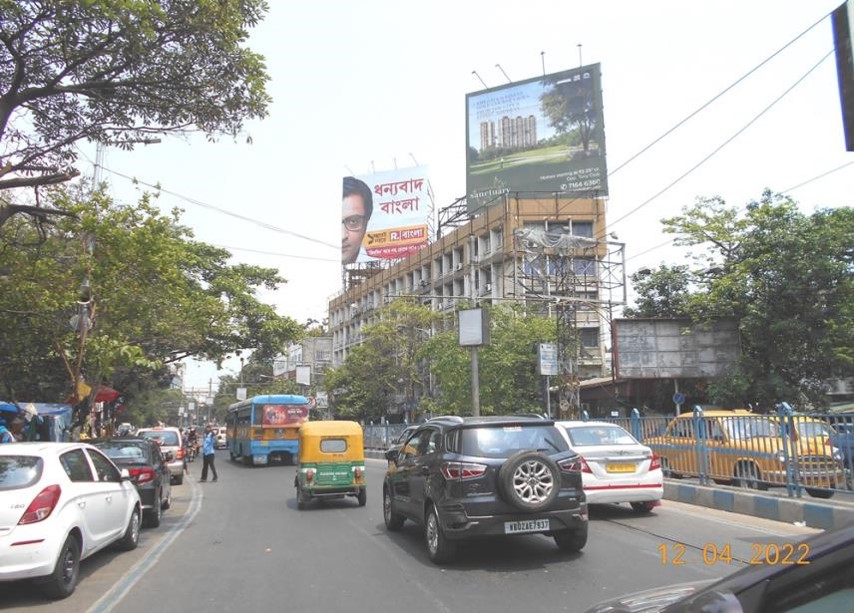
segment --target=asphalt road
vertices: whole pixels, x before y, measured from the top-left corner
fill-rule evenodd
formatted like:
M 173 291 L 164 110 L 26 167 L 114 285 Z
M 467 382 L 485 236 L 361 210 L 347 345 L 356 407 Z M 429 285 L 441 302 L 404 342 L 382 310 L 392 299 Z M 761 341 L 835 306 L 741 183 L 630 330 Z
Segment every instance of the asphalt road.
M 73 597 L 59 603 L 45 603 L 28 583 L 4 586 L 1 608 L 28 612 L 61 611 L 141 613 L 153 610 L 256 611 L 286 610 L 336 612 L 486 612 L 581 611 L 602 600 L 633 591 L 674 583 L 721 577 L 734 571 L 767 543 L 794 543 L 815 530 L 665 501 L 651 516 L 635 516 L 627 505 L 592 508 L 589 543 L 581 554 L 561 554 L 549 537 L 527 536 L 469 543 L 461 547 L 458 562 L 441 569 L 428 561 L 420 528 L 408 522 L 399 534 L 387 533 L 382 522 L 381 487 L 385 461 L 368 460 L 369 503 L 361 509 L 353 498 L 313 504 L 307 511 L 297 511 L 293 485 L 294 467 L 275 466 L 251 468 L 228 461 L 226 452 L 218 452 L 219 482 L 196 483 L 202 462 L 192 463 L 193 476 L 175 489 L 176 501 L 160 528 L 143 530 L 140 548 L 130 553 L 103 552 L 82 563 L 81 582 Z M 730 563 L 711 555 L 728 547 L 733 559 Z

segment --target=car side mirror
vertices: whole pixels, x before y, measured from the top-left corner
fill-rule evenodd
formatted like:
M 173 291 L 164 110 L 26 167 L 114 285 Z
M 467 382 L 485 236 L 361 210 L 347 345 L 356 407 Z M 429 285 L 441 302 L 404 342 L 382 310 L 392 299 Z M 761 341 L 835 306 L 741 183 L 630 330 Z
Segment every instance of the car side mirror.
M 389 461 L 395 461 L 398 459 L 400 451 L 397 449 L 391 448 L 393 449 L 388 449 L 385 453 L 385 458 Z
M 128 469 L 124 468 L 120 470 L 120 480 L 123 481 L 130 481 L 131 479 L 130 473 L 129 473 Z

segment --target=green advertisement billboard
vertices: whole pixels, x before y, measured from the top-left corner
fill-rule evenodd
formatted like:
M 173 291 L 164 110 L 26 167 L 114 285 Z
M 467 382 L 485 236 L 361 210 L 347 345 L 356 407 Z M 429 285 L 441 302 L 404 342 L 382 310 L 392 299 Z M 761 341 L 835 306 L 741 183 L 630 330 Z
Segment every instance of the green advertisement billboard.
M 600 70 L 599 63 L 472 93 L 466 96 L 467 166 L 467 203 L 469 213 L 476 215 L 506 192 L 523 192 L 532 196 L 556 193 L 569 197 L 607 197 L 607 178 Z

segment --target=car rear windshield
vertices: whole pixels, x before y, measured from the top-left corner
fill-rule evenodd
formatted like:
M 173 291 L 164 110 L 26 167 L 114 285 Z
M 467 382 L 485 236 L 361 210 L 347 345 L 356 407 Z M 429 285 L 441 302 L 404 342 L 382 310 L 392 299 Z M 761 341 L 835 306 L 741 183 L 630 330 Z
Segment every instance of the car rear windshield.
M 631 445 L 637 444 L 637 442 L 627 431 L 620 427 L 616 426 L 585 426 L 581 427 L 566 428 L 573 446 L 579 446 Z
M 28 487 L 36 483 L 41 477 L 43 470 L 43 461 L 40 457 L 32 456 L 5 455 L 0 457 L 0 491 L 10 490 Z
M 116 460 L 131 460 L 140 462 L 145 461 L 145 450 L 142 446 L 144 443 L 137 444 L 125 442 L 99 442 L 94 445 L 105 453 L 110 458 Z
M 180 444 L 177 433 L 172 431 L 163 431 L 153 430 L 151 431 L 147 431 L 141 434 L 141 436 L 147 439 L 159 441 L 162 445 L 169 446 L 179 446 Z
M 504 425 L 500 426 L 479 426 L 475 428 L 463 428 L 462 433 L 462 454 L 495 458 L 503 458 L 521 450 L 539 450 L 551 454 L 569 450 L 567 444 L 554 426 L 532 425 Z

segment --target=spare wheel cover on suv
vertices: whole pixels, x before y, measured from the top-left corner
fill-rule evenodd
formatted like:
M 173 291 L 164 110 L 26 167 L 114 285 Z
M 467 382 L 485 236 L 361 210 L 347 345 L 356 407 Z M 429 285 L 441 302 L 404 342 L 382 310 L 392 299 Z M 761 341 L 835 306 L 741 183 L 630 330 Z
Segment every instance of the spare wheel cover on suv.
M 504 463 L 498 472 L 498 484 L 502 497 L 509 503 L 523 511 L 540 511 L 552 505 L 560 490 L 560 472 L 556 463 L 548 456 L 540 452 L 532 450 L 522 450 L 511 455 Z

